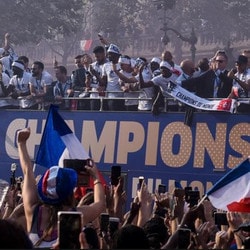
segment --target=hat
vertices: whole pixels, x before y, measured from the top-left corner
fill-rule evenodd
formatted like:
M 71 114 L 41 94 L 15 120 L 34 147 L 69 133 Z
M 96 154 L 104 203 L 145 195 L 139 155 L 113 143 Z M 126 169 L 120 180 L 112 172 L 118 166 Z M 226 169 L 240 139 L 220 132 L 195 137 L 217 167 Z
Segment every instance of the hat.
M 242 199 L 238 202 L 232 202 L 231 204 L 227 205 L 229 211 L 233 212 L 237 212 L 250 213 L 250 198 L 245 198 L 243 199 Z
M 112 52 L 113 53 L 120 54 L 120 49 L 118 48 L 119 47 L 113 44 L 110 44 L 108 48 L 107 52 Z
M 12 68 L 13 66 L 18 68 L 22 70 L 24 70 L 24 66 L 21 62 L 15 61 L 12 63 Z
M 146 60 L 144 58 L 138 57 L 135 61 L 135 67 L 139 67 L 138 68 L 145 63 L 146 63 Z
M 130 65 L 131 61 L 130 63 L 131 60 L 127 57 L 125 56 L 120 56 L 118 62 L 121 64 L 125 64 Z
M 153 57 L 151 61 L 151 62 L 155 62 L 159 64 L 161 63 L 161 60 L 159 58 L 155 57 Z
M 40 179 L 38 183 L 38 193 L 41 200 L 45 203 L 52 205 L 60 204 L 63 201 L 71 194 L 73 193 L 73 191 L 77 184 L 77 174 L 75 170 L 68 168 L 62 168 L 58 166 L 53 166 L 45 172 L 45 173 Z
M 239 64 L 247 64 L 248 62 L 248 58 L 247 57 L 243 55 L 239 55 L 237 60 L 236 63 Z
M 160 68 L 163 67 L 167 68 L 167 69 L 171 70 L 171 66 L 168 62 L 164 61 L 163 60 L 160 64 Z

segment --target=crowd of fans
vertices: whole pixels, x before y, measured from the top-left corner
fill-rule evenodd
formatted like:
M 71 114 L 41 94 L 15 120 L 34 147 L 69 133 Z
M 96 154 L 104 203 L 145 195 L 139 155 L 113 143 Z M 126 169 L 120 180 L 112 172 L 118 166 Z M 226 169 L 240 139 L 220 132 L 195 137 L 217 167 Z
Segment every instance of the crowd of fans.
M 101 180 L 97 166 L 93 160 L 89 160 L 84 167 L 93 182 L 93 189 L 87 188 L 79 192 L 77 173 L 74 169 L 54 166 L 49 169 L 41 176 L 34 177 L 32 164 L 27 151 L 27 142 L 31 134 L 30 128 L 26 128 L 18 131 L 17 142 L 20 162 L 24 178 L 10 185 L 0 215 L 0 248 L 19 248 L 24 249 L 43 248 L 63 249 L 67 248 L 96 249 L 248 249 L 250 245 L 250 220 L 249 213 L 236 211 L 222 211 L 214 208 L 209 200 L 199 202 L 201 198 L 198 190 L 193 190 L 189 187 L 182 188 L 177 182 L 172 190 L 166 190 L 166 186 L 162 184 L 153 194 L 149 192 L 146 181 L 142 177 L 138 177 L 138 184 L 137 193 L 131 202 L 130 211 L 125 211 L 126 193 L 123 176 L 118 177 L 118 181 L 104 184 Z M 71 215 L 77 212 L 82 216 L 78 232 L 74 221 L 70 224 L 58 223 L 58 215 L 62 212 L 66 212 Z M 76 237 L 71 236 L 71 233 L 77 233 Z
M 5 46 L 0 51 L 1 56 L 0 63 L 1 68 L 0 83 L 0 107 L 38 109 L 46 108 L 52 103 L 58 104 L 61 109 L 80 110 L 141 111 L 152 111 L 156 114 L 161 111 L 185 111 L 185 106 L 173 99 L 167 92 L 167 86 L 170 81 L 179 85 L 198 96 L 204 98 L 248 98 L 250 87 L 250 50 L 245 50 L 238 56 L 233 69 L 227 69 L 228 59 L 225 51 L 220 50 L 211 58 L 202 58 L 196 65 L 189 59 L 182 60 L 179 65 L 174 62 L 171 52 L 167 50 L 163 51 L 161 58 L 155 57 L 149 60 L 143 57 L 133 58 L 122 54 L 118 46 L 107 41 L 104 37 L 100 36 L 100 46 L 93 48 L 93 55 L 89 54 L 78 55 L 74 58 L 76 67 L 72 73 L 68 74 L 66 67 L 55 61 L 54 66 L 55 78 L 45 70 L 43 62 L 39 61 L 34 61 L 29 69 L 29 59 L 25 55 L 17 56 L 10 44 L 10 34 L 5 34 Z M 236 111 L 246 113 L 250 112 L 248 100 L 241 103 Z
M 233 249 L 250 248 L 250 214 L 237 211 L 220 211 L 213 207 L 209 199 L 199 203 L 201 198 L 198 190 L 177 186 L 170 190 L 157 190 L 153 193 L 149 192 L 146 181 L 138 178 L 138 187 L 136 196 L 131 202 L 130 211 L 124 210 L 127 201 L 123 176 L 120 176 L 116 184 L 103 183 L 97 166 L 93 160 L 89 160 L 84 167 L 87 174 L 92 178 L 93 186 L 88 188 L 79 187 L 77 172 L 73 169 L 56 166 L 50 168 L 41 176 L 34 177 L 33 166 L 28 154 L 27 141 L 31 134 L 30 128 L 18 131 L 17 144 L 23 176 L 18 182 L 13 181 L 9 187 L 0 212 L 0 248 L 48 248 L 61 249 L 65 248 L 62 242 L 70 242 L 70 248 L 93 249 Z M 127 55 L 122 55 L 117 46 L 100 37 L 100 41 L 107 46 L 96 46 L 93 51 L 95 59 L 93 63 L 91 55 L 86 54 L 75 57 L 76 69 L 69 77 L 66 68 L 55 63 L 54 67 L 56 80 L 45 70 L 43 62 L 35 61 L 29 70 L 27 56 L 16 56 L 9 43 L 9 34 L 5 34 L 5 46 L 2 50 L 0 92 L 3 97 L 0 101 L 2 107 L 37 108 L 46 108 L 46 104 L 55 103 L 64 109 L 100 110 L 100 98 L 104 97 L 104 110 L 135 110 L 159 112 L 165 104 L 164 97 L 169 97 L 166 89 L 167 84 L 172 81 L 203 98 L 247 98 L 250 90 L 250 51 L 246 50 L 237 58 L 234 69 L 227 71 L 227 54 L 223 51 L 218 51 L 212 59 L 202 58 L 196 67 L 191 60 L 185 59 L 178 65 L 174 63 L 172 55 L 169 51 L 164 51 L 161 58 L 152 58 L 149 63 L 146 58 L 141 57 L 134 60 Z M 70 232 L 63 234 L 58 222 L 60 212 L 81 215 L 80 231 L 76 231 L 77 237 L 71 238 Z M 187 108 L 174 100 L 170 100 L 167 105 L 168 111 L 178 111 Z M 244 113 L 249 112 L 249 103 L 241 103 L 237 110 Z M 75 223 L 71 223 L 73 233 Z

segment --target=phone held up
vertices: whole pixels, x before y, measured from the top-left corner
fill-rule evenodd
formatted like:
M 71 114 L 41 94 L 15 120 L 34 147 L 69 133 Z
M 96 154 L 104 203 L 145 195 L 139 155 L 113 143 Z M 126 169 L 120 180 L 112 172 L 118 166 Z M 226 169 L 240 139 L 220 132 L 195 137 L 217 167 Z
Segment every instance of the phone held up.
M 85 160 L 79 159 L 64 159 L 63 164 L 64 164 L 64 168 L 69 168 L 74 169 L 77 173 L 78 178 L 77 185 L 79 187 L 88 187 L 90 182 L 90 177 L 88 173 L 86 172 L 85 165 L 92 166 L 92 164 L 91 159 L 83 159 Z
M 80 249 L 79 236 L 80 233 L 82 229 L 82 219 L 83 217 L 81 212 L 73 211 L 61 211 L 59 212 L 58 213 L 58 227 L 59 247 L 61 249 Z
M 121 176 L 121 166 L 115 165 L 114 164 L 111 168 L 111 185 L 116 186 L 118 185 L 120 176 Z
M 158 193 L 161 194 L 166 193 L 166 185 L 162 184 L 159 184 L 158 187 Z
M 139 176 L 138 181 L 139 181 L 138 184 L 138 189 L 140 190 L 143 182 L 144 180 L 144 176 Z
M 178 249 L 187 249 L 190 244 L 191 240 L 191 230 L 187 228 L 179 228 L 178 231 Z

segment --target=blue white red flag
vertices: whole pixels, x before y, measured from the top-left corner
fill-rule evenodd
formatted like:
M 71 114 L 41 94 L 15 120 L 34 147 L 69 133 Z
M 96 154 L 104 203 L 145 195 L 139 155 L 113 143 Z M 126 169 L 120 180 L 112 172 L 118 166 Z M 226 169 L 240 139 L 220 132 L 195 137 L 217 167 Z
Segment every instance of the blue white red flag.
M 51 104 L 49 111 L 46 122 L 41 141 L 40 146 L 36 158 L 35 163 L 47 168 L 54 166 L 59 166 L 63 167 L 63 159 L 88 159 L 89 156 L 78 139 L 68 126 L 64 120 L 58 112 L 58 107 Z
M 44 167 L 49 168 L 53 166 L 58 166 L 63 167 L 63 159 L 86 159 L 90 158 L 88 154 L 81 143 L 65 122 L 58 112 L 58 107 L 51 104 L 49 111 L 46 122 L 41 141 L 35 162 L 37 164 Z M 75 193 L 76 198 L 80 198 L 84 195 L 86 191 L 86 187 L 79 187 Z M 105 179 L 99 171 L 99 176 L 102 183 L 104 185 L 106 184 Z M 94 184 L 91 178 L 89 187 L 93 188 Z
M 206 194 L 209 199 L 214 207 L 220 209 L 227 211 L 244 212 L 250 213 L 250 163 L 248 158 L 240 164 L 229 172 L 216 183 Z

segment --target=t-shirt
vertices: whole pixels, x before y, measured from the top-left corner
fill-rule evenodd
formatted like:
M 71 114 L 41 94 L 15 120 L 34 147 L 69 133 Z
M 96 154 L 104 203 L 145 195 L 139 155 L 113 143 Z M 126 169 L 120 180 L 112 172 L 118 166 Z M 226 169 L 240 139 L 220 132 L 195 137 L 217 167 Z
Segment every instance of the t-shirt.
M 245 91 L 239 84 L 239 83 L 234 80 L 233 83 L 233 87 L 237 87 L 238 89 L 238 91 L 239 97 L 243 98 L 248 97 L 250 97 L 250 90 L 248 93 L 246 92 Z M 250 69 L 248 69 L 244 72 L 242 73 L 238 73 L 238 71 L 235 75 L 237 78 L 244 82 L 248 81 L 250 78 Z
M 139 93 L 137 92 L 129 91 L 131 92 L 124 92 L 124 97 L 134 98 L 138 98 L 139 97 Z M 125 105 L 127 106 L 134 105 L 138 105 L 138 99 L 136 100 L 130 99 L 126 99 L 125 101 Z M 126 72 L 122 70 L 121 69 L 121 73 L 128 78 L 131 78 L 132 76 L 132 72 L 130 73 Z M 120 80 L 119 81 L 119 82 L 125 85 L 129 85 L 129 83 L 125 83 Z
M 168 84 L 170 81 L 175 82 L 175 76 L 173 76 L 173 74 L 168 78 L 162 76 L 162 74 L 158 76 L 157 76 L 152 79 L 152 81 L 155 85 L 159 86 L 162 92 L 163 96 L 168 98 L 172 98 L 173 97 L 169 95 L 167 91 L 167 88 Z M 172 101 L 169 101 L 168 104 L 171 105 L 176 105 L 176 102 Z
M 106 76 L 107 78 L 107 84 L 106 91 L 120 91 L 120 93 L 108 93 L 107 96 L 110 97 L 122 97 L 123 95 L 123 93 L 120 86 L 119 82 L 119 78 L 117 74 L 113 71 L 113 67 L 112 62 L 108 62 L 103 65 L 102 74 L 102 76 Z
M 142 98 L 151 98 L 151 100 L 139 100 L 138 106 L 138 110 L 146 111 L 150 111 L 152 108 L 152 99 L 154 96 L 155 92 L 154 87 L 148 87 L 146 88 L 142 88 L 139 94 L 139 99 Z M 152 78 L 152 74 L 148 67 L 147 67 L 142 71 L 142 75 L 144 82 L 149 82 Z M 136 78 L 139 82 L 139 73 L 136 77 Z
M 47 86 L 51 85 L 51 84 L 53 80 L 53 78 L 48 72 L 44 71 L 43 70 L 41 79 L 37 79 L 37 78 L 32 76 L 30 79 L 30 85 L 34 86 L 35 89 L 38 94 L 40 92 L 43 91 L 44 88 L 47 84 Z

